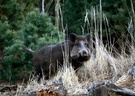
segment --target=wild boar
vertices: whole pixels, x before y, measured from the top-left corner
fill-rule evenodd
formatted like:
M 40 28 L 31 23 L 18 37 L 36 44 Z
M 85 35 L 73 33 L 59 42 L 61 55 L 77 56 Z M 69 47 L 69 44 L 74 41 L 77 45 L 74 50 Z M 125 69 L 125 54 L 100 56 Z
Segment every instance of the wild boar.
M 90 34 L 82 35 L 77 35 L 73 33 L 69 34 L 69 40 L 65 40 L 64 42 L 60 43 L 54 45 L 46 46 L 37 51 L 32 51 L 31 49 L 27 48 L 25 49 L 30 52 L 31 52 L 33 56 L 32 60 L 36 73 L 39 77 L 40 78 L 44 75 L 45 75 L 47 79 L 50 75 L 54 74 L 58 71 L 58 67 L 61 66 L 63 66 L 64 61 L 64 57 L 65 59 L 67 55 L 68 57 L 68 59 L 72 66 L 75 70 L 83 65 L 84 62 L 89 60 L 90 58 Z

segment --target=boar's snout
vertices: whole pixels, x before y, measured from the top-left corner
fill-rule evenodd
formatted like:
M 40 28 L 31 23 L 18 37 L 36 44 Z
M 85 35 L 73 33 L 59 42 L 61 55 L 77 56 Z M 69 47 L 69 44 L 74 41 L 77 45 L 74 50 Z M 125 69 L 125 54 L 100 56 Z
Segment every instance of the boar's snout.
M 89 56 L 89 52 L 86 50 L 82 50 L 79 52 L 79 56 L 84 57 L 85 57 Z
M 88 50 L 82 50 L 79 52 L 79 56 L 78 61 L 82 62 L 86 61 L 90 59 L 90 54 Z

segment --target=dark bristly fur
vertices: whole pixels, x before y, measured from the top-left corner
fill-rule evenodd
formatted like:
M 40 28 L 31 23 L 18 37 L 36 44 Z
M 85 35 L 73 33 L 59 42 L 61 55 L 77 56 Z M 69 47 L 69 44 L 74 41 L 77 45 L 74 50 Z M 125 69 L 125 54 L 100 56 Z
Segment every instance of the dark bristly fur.
M 42 75 L 45 75 L 47 79 L 48 77 L 53 75 L 54 74 L 58 71 L 58 66 L 62 66 L 65 57 L 68 56 L 69 58 L 68 57 L 69 62 L 71 62 L 73 67 L 75 70 L 80 67 L 82 66 L 85 61 L 89 60 L 90 56 L 89 44 L 90 40 L 90 36 L 89 34 L 85 35 L 79 35 L 79 36 L 73 33 L 71 33 L 69 39 L 69 40 L 54 45 L 46 46 L 37 51 L 33 51 L 27 47 L 26 50 L 32 53 L 33 57 L 32 61 L 36 72 L 36 76 L 37 74 L 41 79 Z M 52 74 L 49 74 L 50 73 Z

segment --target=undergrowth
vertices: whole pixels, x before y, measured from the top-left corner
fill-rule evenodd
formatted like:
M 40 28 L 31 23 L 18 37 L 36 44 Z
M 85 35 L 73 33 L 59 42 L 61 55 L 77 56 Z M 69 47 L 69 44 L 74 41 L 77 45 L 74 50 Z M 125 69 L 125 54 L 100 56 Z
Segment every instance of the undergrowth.
M 109 29 L 107 18 L 104 19 L 101 17 L 106 15 L 102 13 L 102 10 L 97 10 L 93 6 L 90 12 L 92 13 L 94 17 L 92 17 L 89 19 L 87 15 L 90 14 L 86 12 L 85 21 L 86 19 L 85 23 L 89 25 L 88 26 L 90 29 L 91 27 L 95 29 L 93 31 L 94 36 L 94 40 L 92 40 L 94 43 L 95 47 L 92 48 L 91 57 L 89 61 L 85 62 L 84 66 L 82 66 L 76 73 L 76 70 L 73 70 L 72 66 L 66 67 L 68 66 L 65 66 L 59 70 L 57 74 L 54 77 L 47 81 L 45 82 L 51 82 L 56 80 L 60 80 L 68 91 L 68 94 L 80 94 L 84 93 L 84 94 L 88 92 L 88 88 L 91 83 L 97 83 L 105 80 L 109 80 L 113 82 L 115 82 L 121 76 L 126 73 L 129 68 L 134 65 L 135 57 L 134 55 L 135 53 L 134 49 L 135 51 L 134 45 L 130 43 L 126 43 L 124 47 L 123 45 L 121 48 L 121 52 L 117 52 L 119 51 L 113 46 L 114 45 L 109 43 L 109 39 L 108 42 L 108 44 L 104 45 L 101 36 L 102 38 L 102 25 L 100 22 L 104 21 L 108 27 Z M 25 91 L 32 90 L 38 90 L 43 88 L 44 86 L 44 80 L 43 80 L 39 83 L 36 81 L 32 79 L 28 82 L 26 89 L 25 87 Z M 133 23 L 131 21 L 128 27 L 130 29 L 134 28 L 133 27 Z M 127 54 L 126 52 L 127 46 L 130 53 Z M 134 33 L 130 31 L 132 36 L 135 36 L 131 33 Z M 102 6 L 100 4 L 100 9 L 101 9 Z M 134 43 L 134 39 L 132 39 L 133 41 Z M 90 23 L 91 21 L 91 25 Z

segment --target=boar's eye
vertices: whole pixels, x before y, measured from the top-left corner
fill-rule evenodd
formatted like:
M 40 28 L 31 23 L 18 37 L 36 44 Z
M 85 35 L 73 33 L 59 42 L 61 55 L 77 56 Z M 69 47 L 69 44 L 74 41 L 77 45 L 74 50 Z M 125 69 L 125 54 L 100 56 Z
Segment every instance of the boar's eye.
M 85 42 L 84 45 L 88 47 L 89 46 L 88 42 Z

